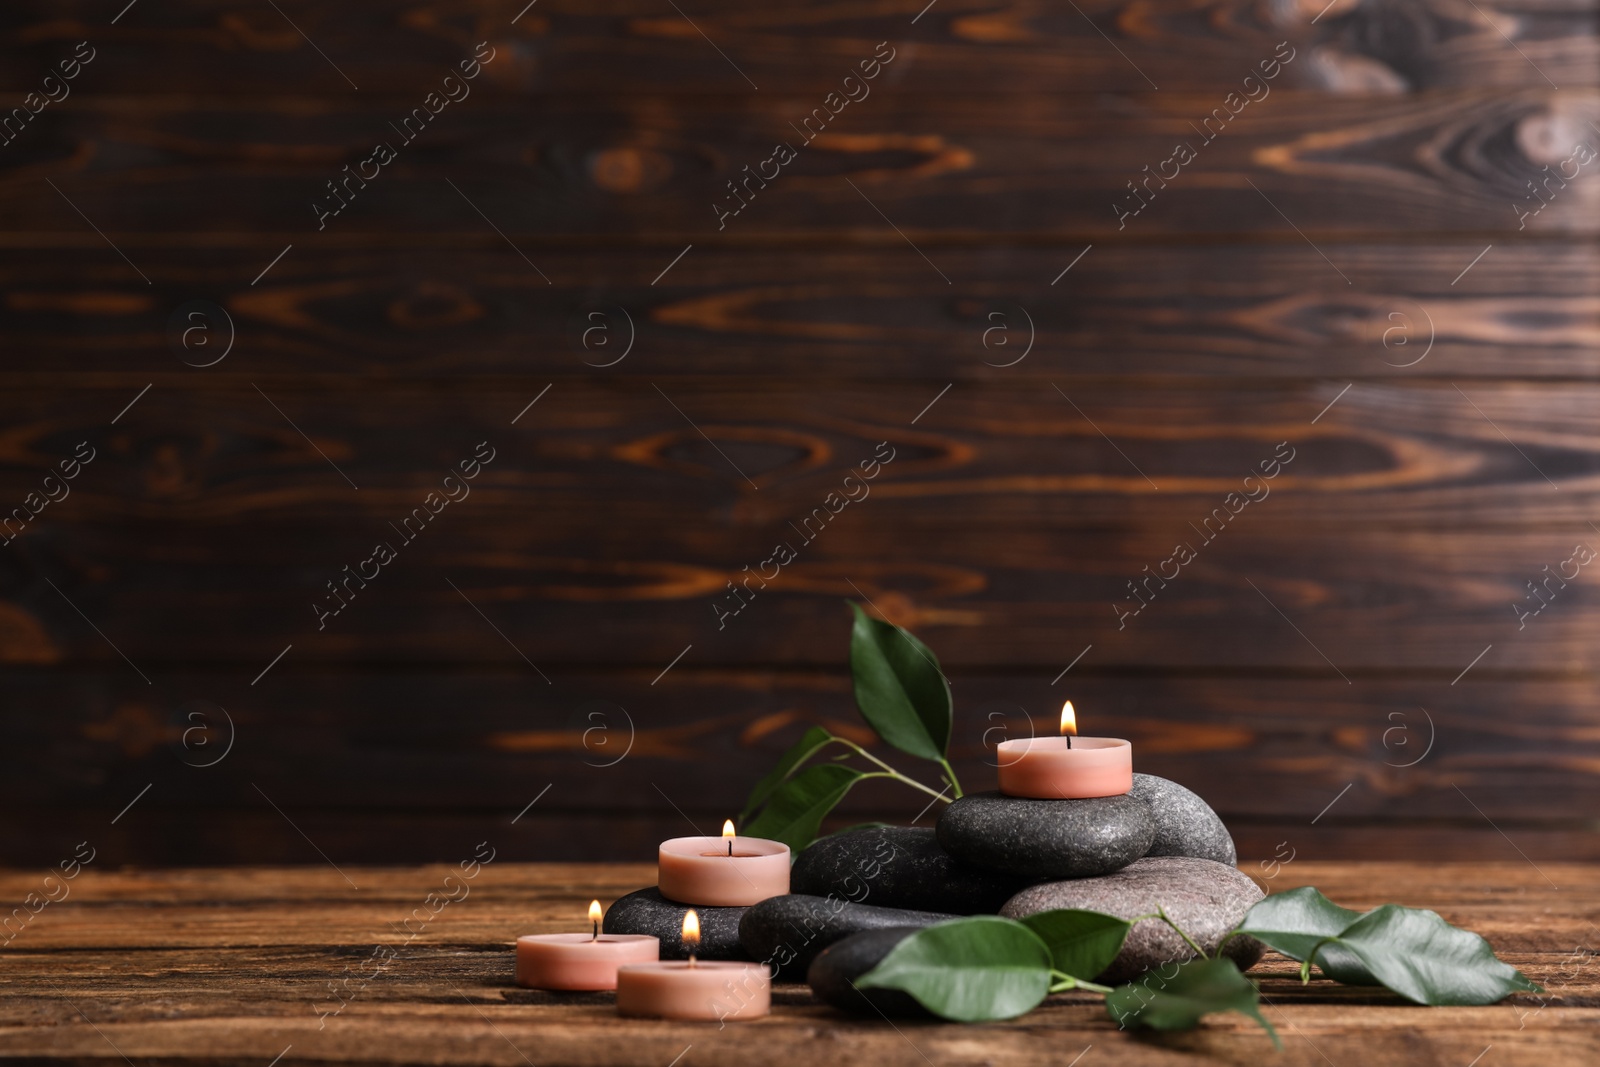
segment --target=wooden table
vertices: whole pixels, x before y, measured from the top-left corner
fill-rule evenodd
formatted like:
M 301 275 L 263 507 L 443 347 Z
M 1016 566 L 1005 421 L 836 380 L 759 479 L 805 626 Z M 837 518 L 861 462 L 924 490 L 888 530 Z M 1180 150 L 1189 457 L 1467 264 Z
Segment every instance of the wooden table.
M 653 881 L 653 868 L 642 865 L 484 865 L 468 880 L 454 868 L 253 868 L 111 872 L 87 868 L 23 926 L 14 918 L 0 964 L 0 1057 L 101 1063 L 202 1062 L 267 1066 L 309 1061 L 565 1065 L 856 1064 L 1069 1064 L 1084 1051 L 1081 1066 L 1209 1063 L 1355 1066 L 1548 1067 L 1600 1064 L 1599 867 L 1579 865 L 1320 864 L 1301 861 L 1281 869 L 1271 889 L 1314 883 L 1342 904 L 1363 909 L 1387 901 L 1430 907 L 1489 938 L 1499 952 L 1548 990 L 1483 1008 L 1417 1008 L 1386 994 L 1316 982 L 1302 989 L 1289 962 L 1273 955 L 1255 970 L 1286 1050 L 1278 1057 L 1256 1025 L 1240 1017 L 1216 1016 L 1195 1032 L 1151 1037 L 1118 1032 L 1095 997 L 1063 994 L 1023 1019 L 1004 1024 L 967 1026 L 847 1018 L 813 1001 L 804 986 L 779 986 L 770 1019 L 726 1026 L 619 1019 L 607 994 L 551 995 L 513 986 L 511 942 L 517 934 L 578 929 L 589 898 L 611 899 Z M 39 872 L 8 872 L 0 876 L 7 908 L 44 887 Z

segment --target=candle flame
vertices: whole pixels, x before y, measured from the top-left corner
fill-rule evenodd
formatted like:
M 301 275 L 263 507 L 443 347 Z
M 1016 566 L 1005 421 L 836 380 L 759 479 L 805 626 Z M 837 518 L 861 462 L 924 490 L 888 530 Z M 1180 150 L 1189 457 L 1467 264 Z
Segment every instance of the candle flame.
M 689 950 L 691 954 L 698 949 L 701 937 L 699 920 L 696 910 L 690 909 L 684 916 L 681 933 L 681 940 L 684 947 Z
M 591 923 L 597 923 L 601 921 L 603 916 L 603 912 L 599 901 L 596 899 L 591 902 L 588 909 L 588 918 Z
M 725 821 L 722 830 L 722 838 L 733 838 L 737 835 L 733 821 L 730 819 Z
M 1060 733 L 1065 736 L 1076 736 L 1078 732 L 1076 721 L 1075 710 L 1072 703 L 1069 699 L 1063 705 L 1060 722 Z

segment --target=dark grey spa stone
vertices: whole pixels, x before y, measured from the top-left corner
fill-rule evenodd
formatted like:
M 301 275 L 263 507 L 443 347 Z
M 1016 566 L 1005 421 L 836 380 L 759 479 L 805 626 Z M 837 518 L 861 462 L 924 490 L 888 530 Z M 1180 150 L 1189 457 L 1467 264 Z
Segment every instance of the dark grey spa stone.
M 791 871 L 791 892 L 878 906 L 957 914 L 992 914 L 1030 881 L 960 863 L 941 848 L 933 828 L 884 826 L 859 828 L 834 834 L 813 843 L 800 853 Z
M 1185 856 L 1212 860 L 1233 866 L 1238 860 L 1233 839 L 1221 819 L 1203 799 L 1185 787 L 1169 780 L 1148 774 L 1134 773 L 1131 794 L 1149 805 L 1155 824 L 1155 839 L 1148 852 L 1147 856 Z
M 1230 865 L 1193 857 L 1149 857 L 1109 875 L 1046 883 L 1023 890 L 1000 910 L 1003 916 L 1018 918 L 1053 909 L 1087 909 L 1130 919 L 1163 909 L 1209 956 L 1264 893 L 1251 879 Z M 1182 961 L 1195 956 L 1187 944 L 1163 921 L 1152 919 L 1135 924 L 1115 962 L 1096 980 L 1104 984 L 1122 983 L 1170 961 Z M 1249 936 L 1229 939 L 1224 952 L 1244 971 L 1259 961 L 1265 947 Z
M 927 926 L 959 916 L 852 903 L 842 897 L 831 898 L 792 894 L 768 899 L 748 908 L 739 923 L 741 942 L 750 959 L 769 963 L 784 979 L 803 980 L 812 961 L 824 948 L 850 935 L 868 930 Z
M 828 947 L 815 958 L 807 972 L 807 982 L 815 995 L 828 1004 L 847 1011 L 872 1016 L 925 1016 L 929 1014 L 909 993 L 894 989 L 857 989 L 853 981 L 874 968 L 906 937 L 918 931 L 915 927 L 872 930 L 854 934 Z
M 937 841 L 947 853 L 966 863 L 1036 881 L 1097 876 L 1118 870 L 1147 854 L 1155 836 L 1155 823 L 1148 804 L 1130 795 L 1082 799 L 1051 800 L 1011 797 L 995 792 L 971 794 L 948 805 L 937 823 Z
M 655 886 L 634 892 L 615 901 L 603 916 L 602 930 L 607 934 L 651 934 L 660 940 L 660 959 L 686 959 L 689 954 L 680 941 L 684 915 L 692 908 L 664 898 Z M 696 906 L 691 910 L 696 910 L 701 932 L 701 942 L 696 954 L 697 958 L 709 960 L 748 960 L 740 942 L 739 923 L 747 907 Z

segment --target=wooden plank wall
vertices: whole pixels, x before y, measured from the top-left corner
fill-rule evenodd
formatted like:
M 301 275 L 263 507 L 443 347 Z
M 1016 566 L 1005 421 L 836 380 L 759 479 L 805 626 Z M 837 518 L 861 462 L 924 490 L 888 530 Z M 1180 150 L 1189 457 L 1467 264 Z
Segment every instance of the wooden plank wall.
M 808 722 L 851 728 L 845 599 L 865 599 L 927 640 L 950 668 L 960 719 L 957 764 L 969 789 L 992 780 L 985 747 L 1076 700 L 1086 731 L 1133 738 L 1142 768 L 1190 783 L 1229 818 L 1248 857 L 1599 857 L 1598 578 L 1578 547 L 1600 545 L 1600 177 L 1600 46 L 1594 0 L 936 0 L 766 5 L 723 0 L 413 0 L 409 3 L 22 1 L 0 13 L 0 68 L 13 111 L 0 148 L 0 509 L 37 509 L 0 547 L 5 860 L 52 863 L 88 837 L 112 863 L 452 861 L 489 833 L 515 859 L 648 859 L 660 837 L 717 824 Z M 809 542 L 799 528 L 883 443 L 894 459 Z M 394 527 L 473 455 L 492 457 L 412 541 Z M 729 618 L 726 583 L 760 567 L 781 541 L 797 556 Z M 400 125 L 475 54 L 477 75 L 409 141 Z M 852 798 L 846 819 L 916 816 L 916 798 L 886 790 Z M 383 541 L 395 549 L 375 578 L 328 592 Z M 1292 458 L 1244 505 L 1245 477 L 1275 455 Z

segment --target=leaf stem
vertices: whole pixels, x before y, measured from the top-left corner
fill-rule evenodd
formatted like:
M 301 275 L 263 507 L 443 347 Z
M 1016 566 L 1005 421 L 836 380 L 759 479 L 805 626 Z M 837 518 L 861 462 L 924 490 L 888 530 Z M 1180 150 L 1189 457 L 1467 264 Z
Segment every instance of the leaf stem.
M 1075 988 L 1105 994 L 1112 992 L 1112 988 L 1088 981 L 1076 978 L 1052 967 L 1051 974 L 1055 980 L 1048 989 L 1052 993 L 1067 991 Z
M 964 795 L 958 780 L 952 767 L 947 758 L 942 757 L 938 760 L 945 772 L 951 787 L 954 792 L 954 797 L 958 799 Z
M 1158 917 L 1174 930 L 1189 946 L 1201 960 L 1211 958 L 1186 932 L 1173 921 L 1163 908 L 1158 907 Z
M 887 773 L 870 775 L 874 777 L 886 777 L 895 779 L 938 799 L 949 803 L 951 799 L 943 795 L 943 793 L 905 775 L 892 766 L 874 756 L 859 745 L 845 738 L 835 738 L 853 750 L 859 755 L 880 767 Z M 960 796 L 959 786 L 956 786 L 956 795 Z
M 1143 914 L 1127 920 L 1131 926 L 1143 921 L 1154 919 L 1159 919 L 1174 930 L 1193 950 L 1199 958 L 1204 959 L 1210 958 L 1188 934 L 1159 906 L 1156 912 Z M 1220 958 L 1220 945 L 1218 954 Z
M 1309 984 L 1311 976 L 1310 971 L 1318 951 L 1325 945 L 1338 941 L 1338 935 L 1326 937 L 1315 943 L 1302 962 L 1300 968 L 1300 973 L 1302 984 Z
M 897 780 L 941 799 L 947 799 L 940 796 L 928 787 L 908 777 L 890 767 L 887 771 L 862 772 L 862 779 L 884 779 Z

